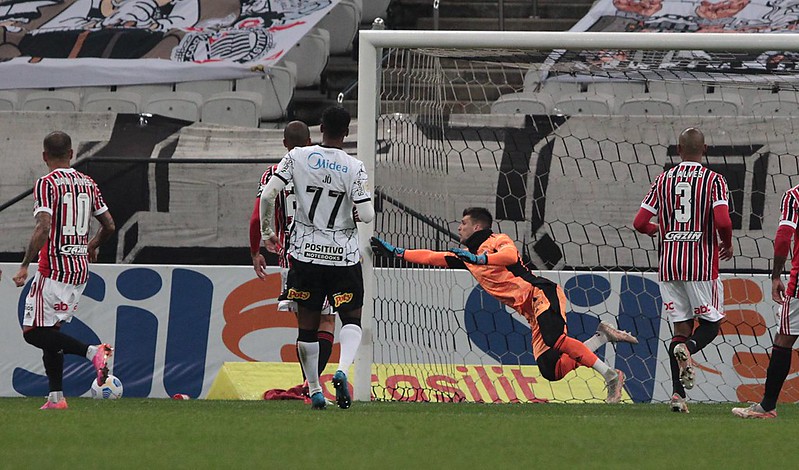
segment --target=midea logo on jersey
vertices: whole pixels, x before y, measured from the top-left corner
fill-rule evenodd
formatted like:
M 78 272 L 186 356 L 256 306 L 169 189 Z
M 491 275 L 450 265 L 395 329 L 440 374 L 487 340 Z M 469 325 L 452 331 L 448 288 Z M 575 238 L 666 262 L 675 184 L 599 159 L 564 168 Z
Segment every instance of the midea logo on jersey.
M 344 173 L 348 173 L 348 167 L 337 162 L 326 159 L 320 152 L 314 152 L 308 155 L 308 163 L 310 168 L 315 170 L 318 169 L 325 169 Z
M 678 241 L 695 242 L 701 240 L 702 232 L 684 231 L 672 231 L 665 234 L 664 241 Z

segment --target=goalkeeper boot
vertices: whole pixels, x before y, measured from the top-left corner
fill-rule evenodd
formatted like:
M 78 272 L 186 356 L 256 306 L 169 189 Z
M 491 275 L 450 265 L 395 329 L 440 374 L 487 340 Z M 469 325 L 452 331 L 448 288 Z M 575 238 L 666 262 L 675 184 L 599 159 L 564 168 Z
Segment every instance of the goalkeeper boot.
M 606 385 L 608 392 L 606 403 L 618 403 L 622 400 L 623 387 L 625 380 L 625 376 L 622 371 L 617 369 L 616 371 L 616 376 L 606 381 Z
M 674 355 L 677 361 L 679 368 L 679 380 L 687 391 L 694 387 L 695 377 L 695 372 L 693 367 L 691 364 L 691 355 L 687 347 L 683 342 L 675 346 L 674 351 Z
M 687 400 L 676 393 L 674 393 L 671 398 L 670 403 L 670 407 L 671 411 L 679 413 L 689 413 L 687 405 Z
M 597 332 L 604 335 L 610 343 L 624 342 L 634 344 L 638 344 L 637 338 L 627 331 L 620 330 L 614 327 L 609 322 L 601 321 L 597 329 Z
M 315 392 L 311 397 L 311 408 L 317 410 L 322 410 L 326 408 L 327 403 L 322 392 Z
M 348 386 L 347 377 L 343 371 L 337 370 L 332 380 L 332 381 L 336 391 L 336 404 L 342 409 L 348 409 L 351 405 L 351 398 Z
M 768 411 L 765 411 L 759 403 L 755 403 L 750 406 L 745 408 L 733 408 L 732 413 L 737 416 L 742 418 L 757 419 L 772 419 L 777 417 L 776 409 Z

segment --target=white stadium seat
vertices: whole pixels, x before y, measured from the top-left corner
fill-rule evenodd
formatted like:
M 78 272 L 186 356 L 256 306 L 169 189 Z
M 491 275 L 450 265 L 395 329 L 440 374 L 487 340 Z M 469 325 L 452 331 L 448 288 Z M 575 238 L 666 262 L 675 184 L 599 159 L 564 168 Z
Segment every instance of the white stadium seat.
M 618 113 L 622 115 L 679 115 L 683 101 L 681 97 L 675 96 L 669 96 L 664 93 L 650 93 L 646 94 L 636 94 L 624 100 L 619 106 Z
M 18 98 L 16 92 L 9 90 L 0 91 L 0 111 L 12 111 L 16 110 L 18 103 Z
M 142 103 L 146 103 L 150 96 L 154 94 L 170 92 L 174 90 L 174 83 L 162 83 L 160 84 L 127 85 L 121 85 L 116 87 L 116 92 L 125 92 L 136 93 L 141 97 Z
M 321 75 L 327 64 L 330 53 L 330 34 L 327 30 L 319 28 L 315 28 L 301 39 L 283 58 L 284 61 L 295 62 L 297 69 L 297 80 L 296 87 L 301 88 L 317 85 L 321 82 Z
M 554 105 L 552 97 L 549 94 L 521 92 L 522 93 L 511 93 L 500 96 L 491 106 L 491 114 L 516 114 L 539 115 L 545 115 L 550 114 Z
M 270 121 L 279 120 L 285 117 L 296 86 L 296 65 L 292 62 L 286 61 L 281 65 L 273 66 L 267 69 L 265 73 L 257 76 L 236 80 L 236 91 L 245 91 L 258 93 L 263 96 L 261 111 L 261 120 Z
M 22 106 L 22 110 L 27 111 L 75 112 L 80 110 L 80 97 L 78 93 L 65 91 L 39 91 L 30 93 L 26 96 Z
M 233 90 L 234 80 L 199 80 L 193 81 L 179 82 L 175 84 L 175 91 L 183 91 L 199 93 L 204 99 L 206 99 L 216 94 L 234 91 Z
M 112 92 L 108 92 L 92 94 L 85 98 L 82 111 L 87 112 L 110 112 L 122 114 L 136 114 L 140 112 L 141 106 L 141 98 L 138 94 L 130 92 Z
M 202 122 L 221 124 L 231 126 L 257 128 L 260 121 L 263 97 L 260 93 L 238 91 L 217 94 L 210 97 L 203 103 L 202 112 Z
M 150 96 L 145 102 L 143 109 L 145 113 L 153 114 L 190 121 L 199 121 L 201 115 L 202 97 L 199 93 L 191 92 L 167 92 L 165 93 L 156 93 Z
M 614 105 L 613 97 L 604 94 L 588 93 L 574 93 L 560 96 L 556 101 L 554 105 L 553 112 L 557 114 L 572 115 L 610 115 Z
M 603 81 L 591 82 L 583 86 L 590 93 L 612 96 L 616 102 L 622 101 L 636 94 L 643 93 L 645 90 L 643 82 L 630 80 L 625 82 L 621 81 Z
M 741 97 L 727 93 L 725 96 L 717 95 L 698 95 L 688 99 L 682 109 L 681 115 L 685 116 L 736 116 L 740 114 L 743 108 Z
M 330 54 L 335 55 L 345 54 L 352 49 L 352 44 L 360 25 L 362 14 L 362 2 L 359 0 L 341 0 L 316 26 L 330 31 Z
M 756 116 L 795 116 L 799 115 L 799 98 L 795 92 L 782 92 L 774 93 L 761 96 L 754 96 L 751 106 L 748 107 L 746 114 L 750 114 Z

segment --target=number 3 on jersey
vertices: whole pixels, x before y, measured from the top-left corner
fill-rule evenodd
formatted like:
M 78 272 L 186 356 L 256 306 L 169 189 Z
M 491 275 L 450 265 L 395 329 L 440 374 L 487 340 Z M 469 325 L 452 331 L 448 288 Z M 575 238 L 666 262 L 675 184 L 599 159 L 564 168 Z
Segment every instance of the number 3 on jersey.
M 675 209 L 675 220 L 680 223 L 686 223 L 690 221 L 692 212 L 692 188 L 690 183 L 686 182 L 678 182 L 675 187 L 676 200 Z
M 88 233 L 90 211 L 91 202 L 90 197 L 87 193 L 79 193 L 76 198 L 72 192 L 63 193 L 64 215 L 64 222 L 62 228 L 62 234 L 66 236 L 73 236 L 75 235 L 82 236 Z
M 335 226 L 335 222 L 345 194 L 343 191 L 328 190 L 328 197 L 335 200 L 333 204 L 327 224 L 327 228 L 331 229 Z M 310 221 L 313 221 L 318 206 L 323 192 L 324 192 L 324 188 L 317 186 L 308 186 L 305 192 L 314 193 L 308 216 Z

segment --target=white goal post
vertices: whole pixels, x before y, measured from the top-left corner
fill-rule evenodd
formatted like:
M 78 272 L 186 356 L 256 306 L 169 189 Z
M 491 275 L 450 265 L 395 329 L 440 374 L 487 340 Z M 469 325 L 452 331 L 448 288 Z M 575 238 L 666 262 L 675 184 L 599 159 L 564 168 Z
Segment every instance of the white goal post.
M 569 50 L 625 50 L 735 52 L 783 51 L 799 52 L 799 36 L 792 34 L 647 33 L 563 32 L 490 32 L 460 31 L 409 31 L 363 30 L 359 36 L 358 113 L 358 132 L 357 155 L 364 163 L 374 188 L 376 184 L 375 173 L 378 145 L 378 120 L 382 112 L 380 108 L 381 90 L 381 62 L 384 49 L 399 48 L 405 49 L 494 50 L 529 50 L 546 51 Z M 353 380 L 354 398 L 361 401 L 370 400 L 373 391 L 371 385 L 373 354 L 376 276 L 369 243 L 375 227 L 374 222 L 359 226 L 360 245 L 363 251 L 364 299 L 362 323 L 363 337 Z M 768 258 L 770 252 L 761 254 Z M 799 78 L 799 70 L 794 73 Z

